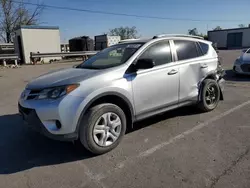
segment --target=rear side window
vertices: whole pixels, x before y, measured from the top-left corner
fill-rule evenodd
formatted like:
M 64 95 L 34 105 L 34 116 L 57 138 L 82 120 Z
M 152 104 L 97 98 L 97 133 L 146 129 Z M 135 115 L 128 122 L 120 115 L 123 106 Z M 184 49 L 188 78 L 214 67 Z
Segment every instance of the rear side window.
M 172 57 L 170 48 L 169 41 L 164 41 L 154 44 L 147 49 L 146 50 L 140 57 L 140 59 L 153 59 L 155 63 L 156 67 L 157 66 L 172 62 Z
M 199 42 L 199 44 L 203 53 L 203 54 L 207 54 L 208 53 L 209 45 L 205 43 L 201 42 Z
M 185 40 L 175 40 L 174 42 L 175 44 L 178 60 L 185 60 L 195 58 L 200 56 L 200 54 L 197 49 L 196 43 L 191 41 Z

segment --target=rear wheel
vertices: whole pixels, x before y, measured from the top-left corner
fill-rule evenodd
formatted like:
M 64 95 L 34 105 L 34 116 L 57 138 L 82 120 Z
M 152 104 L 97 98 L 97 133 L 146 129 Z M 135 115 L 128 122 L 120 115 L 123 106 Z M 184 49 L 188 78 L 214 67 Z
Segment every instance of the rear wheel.
M 116 105 L 107 103 L 95 106 L 89 110 L 83 118 L 80 127 L 80 140 L 84 147 L 94 154 L 102 154 L 107 152 L 115 148 L 120 142 L 125 133 L 126 129 L 126 117 L 122 109 Z
M 204 79 L 203 85 L 201 91 L 201 100 L 198 105 L 200 109 L 204 112 L 206 112 L 214 110 L 217 106 L 219 102 L 220 98 L 220 89 L 218 83 L 214 80 L 210 79 L 206 79 L 205 81 Z

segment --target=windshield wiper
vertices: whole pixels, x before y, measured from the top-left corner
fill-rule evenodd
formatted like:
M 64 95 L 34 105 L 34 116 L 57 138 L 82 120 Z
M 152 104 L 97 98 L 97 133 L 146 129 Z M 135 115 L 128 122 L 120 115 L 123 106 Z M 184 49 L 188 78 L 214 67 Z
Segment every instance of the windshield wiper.
M 96 70 L 101 68 L 90 66 L 78 66 L 75 68 L 86 69 L 93 69 Z

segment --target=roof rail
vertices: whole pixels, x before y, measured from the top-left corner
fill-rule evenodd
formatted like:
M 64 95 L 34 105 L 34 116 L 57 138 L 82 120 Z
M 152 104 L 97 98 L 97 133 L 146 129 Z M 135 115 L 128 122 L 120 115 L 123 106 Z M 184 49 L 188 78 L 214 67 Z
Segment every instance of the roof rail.
M 201 39 L 205 39 L 203 37 L 192 35 L 178 34 L 160 34 L 162 35 L 157 35 L 152 38 L 154 39 L 164 37 L 187 37 Z
M 118 42 L 120 43 L 127 42 L 137 40 L 139 39 L 125 39 Z

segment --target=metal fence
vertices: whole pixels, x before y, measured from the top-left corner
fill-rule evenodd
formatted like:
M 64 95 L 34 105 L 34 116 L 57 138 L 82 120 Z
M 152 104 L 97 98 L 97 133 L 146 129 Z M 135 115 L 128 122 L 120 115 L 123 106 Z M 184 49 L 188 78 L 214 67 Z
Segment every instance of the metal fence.
M 19 58 L 18 54 L 0 54 L 0 60 L 3 60 L 3 66 L 6 66 L 6 60 L 14 60 L 15 64 L 15 66 L 17 66 L 17 62 Z
M 98 51 L 80 51 L 76 52 L 67 52 L 51 53 L 35 53 L 31 52 L 30 55 L 30 59 L 33 64 L 35 64 L 39 61 L 41 61 L 41 58 L 45 58 L 62 57 L 62 58 L 69 57 L 67 58 L 73 57 L 71 58 L 76 57 L 80 57 L 84 60 L 88 59 L 90 55 L 91 56 L 94 55 L 98 53 Z M 54 61 L 52 60 L 54 59 L 50 60 L 50 63 Z
M 68 52 L 52 53 L 35 53 L 31 52 L 30 55 L 31 58 L 37 58 L 42 57 L 40 58 L 55 57 L 77 57 L 94 55 L 99 52 L 97 51 L 81 51 L 77 52 Z
M 94 55 L 98 53 L 98 51 L 80 51 L 78 52 L 69 52 L 51 53 L 30 53 L 30 58 L 33 62 L 40 58 L 64 57 L 82 57 L 84 59 L 88 59 L 88 57 Z M 16 66 L 19 59 L 19 55 L 17 54 L 0 54 L 0 60 L 4 61 L 3 62 L 3 64 L 5 67 L 7 63 L 5 62 L 8 60 L 14 60 Z

